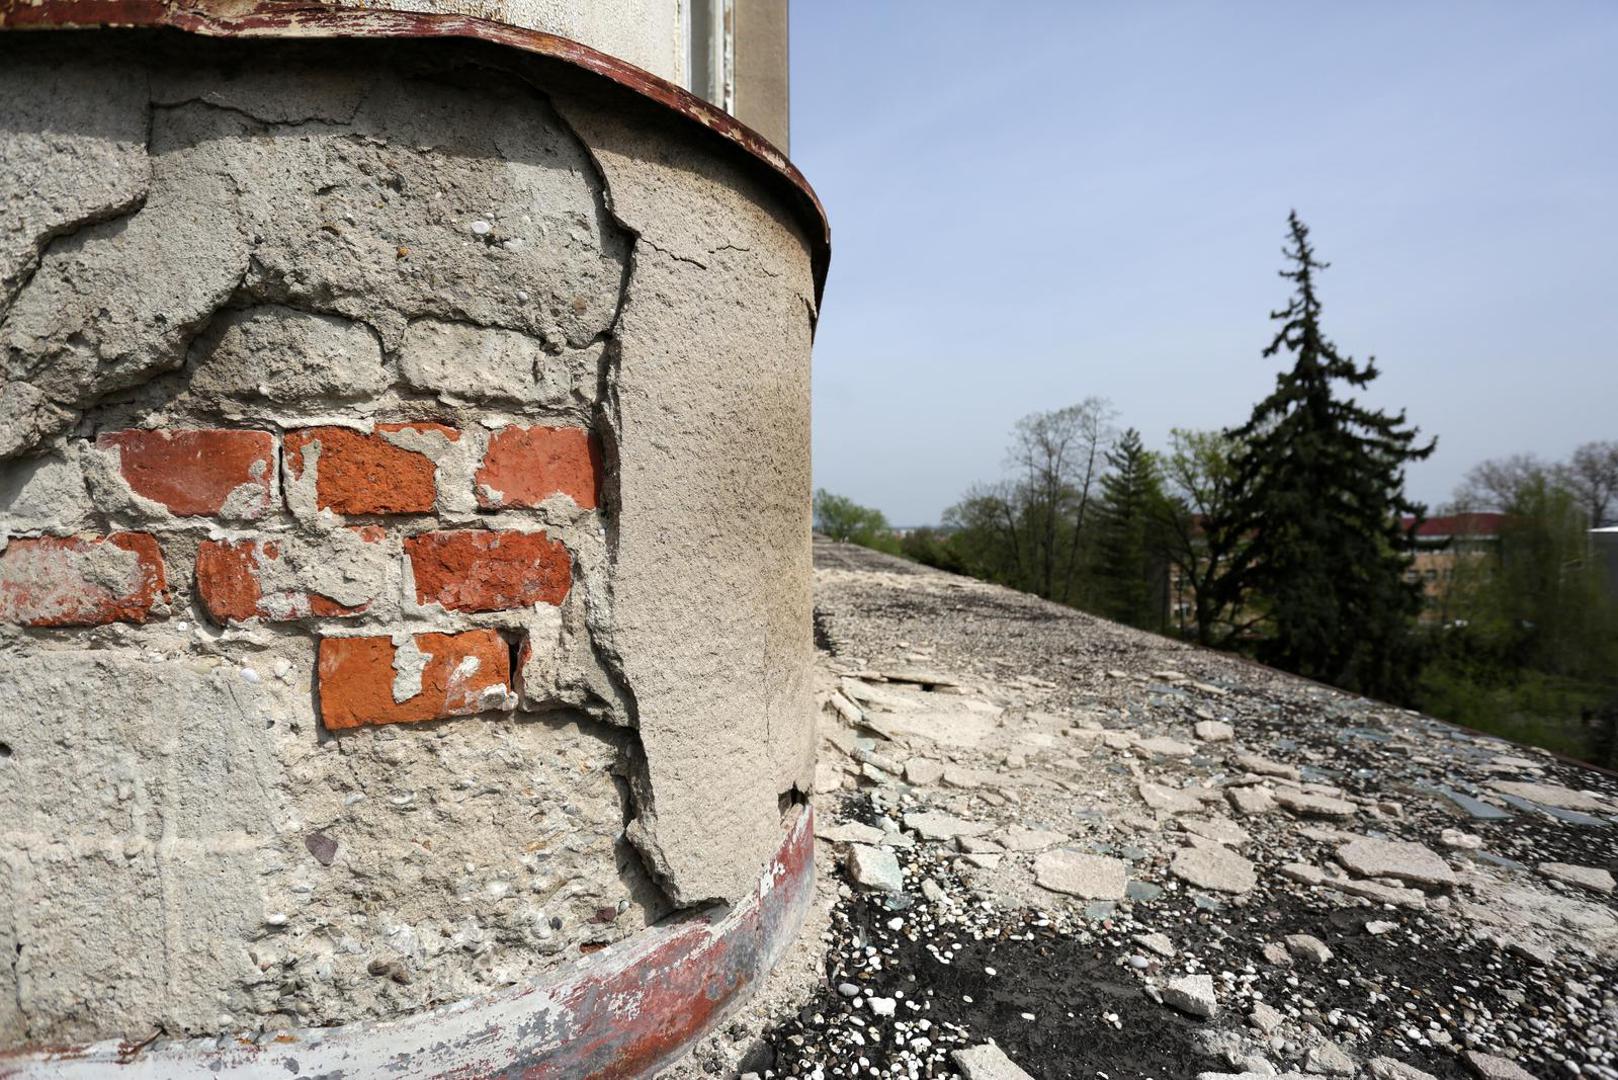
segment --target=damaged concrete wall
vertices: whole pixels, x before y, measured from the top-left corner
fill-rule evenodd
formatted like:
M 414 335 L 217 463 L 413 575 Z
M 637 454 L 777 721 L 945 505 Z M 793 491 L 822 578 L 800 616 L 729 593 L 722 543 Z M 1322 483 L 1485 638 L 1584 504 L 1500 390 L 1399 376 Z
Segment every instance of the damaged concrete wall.
M 807 378 L 813 291 L 806 241 L 771 192 L 724 151 L 620 94 L 549 85 L 545 69 L 476 45 L 231 44 L 134 33 L 0 35 L 0 853 L 0 1046 L 263 1030 L 394 1016 L 550 972 L 689 905 L 745 896 L 781 840 L 781 813 L 811 779 Z

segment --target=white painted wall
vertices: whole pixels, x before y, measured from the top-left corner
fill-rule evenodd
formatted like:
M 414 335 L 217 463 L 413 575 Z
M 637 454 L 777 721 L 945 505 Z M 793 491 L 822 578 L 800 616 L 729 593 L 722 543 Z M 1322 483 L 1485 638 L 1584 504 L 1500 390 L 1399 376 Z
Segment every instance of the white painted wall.
M 566 37 L 633 64 L 674 83 L 688 87 L 685 7 L 691 0 L 515 0 L 391 0 L 384 6 L 397 10 L 425 12 L 449 12 L 480 17 Z M 375 8 L 374 0 L 337 0 L 343 6 Z

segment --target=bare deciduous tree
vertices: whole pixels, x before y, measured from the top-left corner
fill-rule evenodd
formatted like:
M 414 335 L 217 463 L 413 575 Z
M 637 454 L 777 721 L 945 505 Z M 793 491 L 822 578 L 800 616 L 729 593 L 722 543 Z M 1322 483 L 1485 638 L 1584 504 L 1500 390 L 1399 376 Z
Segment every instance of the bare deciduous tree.
M 1456 489 L 1450 509 L 1461 513 L 1491 510 L 1504 511 L 1524 488 L 1547 476 L 1552 469 L 1531 453 L 1518 453 L 1481 462 L 1470 469 Z
M 1592 441 L 1578 447 L 1560 471 L 1562 481 L 1587 514 L 1592 528 L 1618 523 L 1618 441 Z

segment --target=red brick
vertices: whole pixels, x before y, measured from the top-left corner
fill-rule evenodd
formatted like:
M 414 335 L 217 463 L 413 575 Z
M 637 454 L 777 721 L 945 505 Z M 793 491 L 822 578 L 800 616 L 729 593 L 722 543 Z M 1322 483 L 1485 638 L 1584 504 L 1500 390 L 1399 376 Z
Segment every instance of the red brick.
M 568 495 L 582 509 L 598 507 L 602 460 L 600 441 L 585 429 L 511 426 L 494 433 L 475 479 L 480 507 L 490 509 L 535 507 L 554 494 Z
M 403 546 L 413 572 L 418 603 L 436 603 L 451 611 L 482 612 L 528 607 L 539 603 L 559 605 L 567 595 L 571 582 L 571 558 L 564 545 L 541 532 L 496 531 L 473 529 L 424 533 L 408 538 Z
M 457 634 L 423 634 L 413 637 L 417 649 L 430 656 L 422 670 L 420 692 L 399 703 L 393 695 L 395 646 L 388 637 L 323 638 L 319 643 L 318 678 L 321 718 L 326 729 L 338 730 L 368 725 L 430 721 L 509 707 L 510 651 L 504 639 L 494 630 L 476 630 Z
M 279 591 L 266 598 L 259 576 L 261 570 L 282 558 L 282 543 L 274 538 L 236 541 L 205 541 L 199 546 L 196 567 L 197 593 L 212 619 L 221 624 L 258 618 L 268 621 L 285 621 L 309 616 L 340 617 L 357 615 L 366 611 L 370 604 L 347 606 L 321 594 L 309 591 Z M 374 525 L 353 529 L 366 543 L 380 543 L 385 537 L 383 530 Z
M 103 433 L 96 440 L 97 447 L 116 449 L 123 477 L 135 493 L 164 505 L 171 513 L 187 516 L 218 515 L 237 492 L 231 508 L 235 517 L 255 520 L 267 511 L 273 499 L 275 440 L 269 432 L 245 430 L 134 430 Z
M 0 556 L 0 621 L 38 627 L 86 626 L 118 622 L 144 623 L 151 616 L 153 607 L 164 598 L 166 584 L 161 550 L 155 537 L 148 533 L 124 532 L 102 537 L 38 538 L 13 538 Z M 128 555 L 106 549 L 115 548 Z
M 407 430 L 439 433 L 452 441 L 459 441 L 460 431 L 436 423 L 377 423 L 374 433 L 368 434 L 341 427 L 319 427 L 290 432 L 285 439 L 285 464 L 289 486 L 302 478 L 305 448 L 318 441 L 319 453 L 314 465 L 316 508 L 349 515 L 366 514 L 426 513 L 436 509 L 435 465 L 426 455 L 394 445 L 383 434 Z

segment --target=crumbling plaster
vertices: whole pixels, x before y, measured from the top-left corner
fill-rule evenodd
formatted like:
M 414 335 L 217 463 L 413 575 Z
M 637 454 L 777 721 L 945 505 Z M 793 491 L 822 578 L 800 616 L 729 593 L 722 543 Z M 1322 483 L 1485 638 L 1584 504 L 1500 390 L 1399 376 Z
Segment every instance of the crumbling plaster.
M 593 424 L 608 446 L 606 507 L 585 513 L 564 498 L 525 513 L 572 551 L 576 584 L 562 608 L 460 619 L 528 636 L 520 709 L 515 714 L 326 736 L 316 721 L 309 626 L 218 629 L 201 618 L 188 579 L 173 580 L 170 619 L 74 632 L 0 629 L 0 908 L 0 1044 L 316 1025 L 399 1014 L 542 973 L 590 941 L 612 941 L 680 906 L 744 896 L 780 842 L 780 804 L 810 787 L 813 733 L 809 699 L 808 363 L 813 292 L 806 241 L 762 186 L 719 147 L 616 95 L 559 91 L 464 46 L 240 46 L 107 34 L 71 43 L 0 35 L 0 203 L 16 234 L 0 240 L 0 534 L 63 534 L 159 524 L 170 565 L 189 566 L 202 540 L 246 533 L 168 514 L 130 491 L 86 436 L 124 426 L 370 424 L 417 417 L 458 424 L 465 443 L 438 447 L 441 470 L 466 470 L 492 430 L 532 420 Z M 410 582 L 366 566 L 358 544 L 324 548 L 340 524 L 291 492 L 286 573 L 319 575 L 326 590 L 373 606 L 339 629 L 432 628 L 444 613 L 415 604 Z M 438 523 L 478 523 L 476 506 L 440 501 Z

